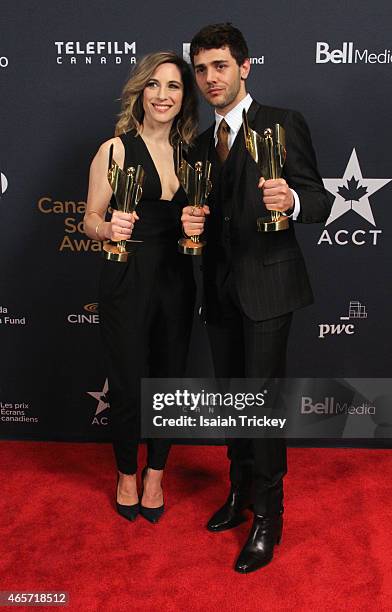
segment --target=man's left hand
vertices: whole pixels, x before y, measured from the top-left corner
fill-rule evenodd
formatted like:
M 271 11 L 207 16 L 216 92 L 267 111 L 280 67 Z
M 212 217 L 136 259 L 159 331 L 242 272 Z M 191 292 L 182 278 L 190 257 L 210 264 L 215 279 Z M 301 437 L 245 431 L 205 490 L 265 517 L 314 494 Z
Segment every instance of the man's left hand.
M 262 176 L 259 181 L 258 187 L 263 190 L 263 201 L 267 210 L 276 210 L 282 212 L 290 211 L 294 206 L 294 197 L 292 192 L 286 182 L 283 178 L 277 179 L 271 179 L 265 180 Z

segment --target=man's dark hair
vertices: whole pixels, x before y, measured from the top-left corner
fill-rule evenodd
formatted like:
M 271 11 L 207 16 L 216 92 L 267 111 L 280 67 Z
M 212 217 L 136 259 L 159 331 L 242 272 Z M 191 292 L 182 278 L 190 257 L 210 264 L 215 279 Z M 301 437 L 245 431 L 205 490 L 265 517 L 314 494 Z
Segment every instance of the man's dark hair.
M 224 47 L 228 47 L 232 56 L 240 67 L 249 55 L 248 47 L 243 35 L 240 30 L 236 28 L 230 23 L 220 23 L 206 26 L 199 31 L 192 39 L 190 49 L 190 57 L 193 65 L 195 55 L 202 49 L 218 49 Z

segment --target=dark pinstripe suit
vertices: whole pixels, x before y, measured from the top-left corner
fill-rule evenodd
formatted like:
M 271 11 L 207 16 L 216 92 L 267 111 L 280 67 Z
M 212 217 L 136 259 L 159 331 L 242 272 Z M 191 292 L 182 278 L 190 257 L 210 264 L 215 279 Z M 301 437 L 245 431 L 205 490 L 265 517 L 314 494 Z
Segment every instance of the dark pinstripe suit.
M 285 231 L 262 233 L 256 232 L 256 218 L 266 214 L 258 187 L 259 171 L 246 150 L 242 130 L 238 133 L 225 163 L 221 166 L 215 151 L 213 125 L 198 138 L 190 153 L 191 161 L 208 158 L 212 163 L 213 189 L 209 199 L 211 212 L 206 225 L 207 245 L 204 252 L 203 267 L 205 310 L 216 375 L 222 377 L 255 377 L 284 376 L 287 341 L 293 311 L 312 303 L 313 297 L 302 253 L 295 236 L 294 223 Z M 309 131 L 303 117 L 298 112 L 263 106 L 254 101 L 248 111 L 249 125 L 260 133 L 277 122 L 285 127 L 287 154 L 283 177 L 299 196 L 301 209 L 297 222 L 310 223 L 326 220 L 330 210 L 330 199 L 323 186 L 318 170 Z M 231 460 L 231 480 L 234 487 L 247 488 L 252 483 L 255 488 L 255 508 L 257 513 L 273 512 L 279 509 L 283 496 L 282 478 L 286 470 L 285 444 L 283 440 L 234 440 L 229 445 L 229 456 Z

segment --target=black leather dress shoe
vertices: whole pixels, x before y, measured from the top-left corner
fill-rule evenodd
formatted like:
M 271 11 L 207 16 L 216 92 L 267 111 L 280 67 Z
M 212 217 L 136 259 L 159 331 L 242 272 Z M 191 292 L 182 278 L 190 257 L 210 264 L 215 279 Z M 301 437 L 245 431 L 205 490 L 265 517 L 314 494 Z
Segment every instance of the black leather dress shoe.
M 207 524 L 207 530 L 214 532 L 218 532 L 230 529 L 235 527 L 247 520 L 244 510 L 250 507 L 250 494 L 241 492 L 237 489 L 231 489 L 228 497 L 225 503 L 210 519 Z
M 235 565 L 235 571 L 242 573 L 249 573 L 267 565 L 272 559 L 275 544 L 279 544 L 281 539 L 283 524 L 283 516 L 281 512 L 279 515 L 265 516 L 255 515 L 251 530 L 247 540 L 239 556 Z

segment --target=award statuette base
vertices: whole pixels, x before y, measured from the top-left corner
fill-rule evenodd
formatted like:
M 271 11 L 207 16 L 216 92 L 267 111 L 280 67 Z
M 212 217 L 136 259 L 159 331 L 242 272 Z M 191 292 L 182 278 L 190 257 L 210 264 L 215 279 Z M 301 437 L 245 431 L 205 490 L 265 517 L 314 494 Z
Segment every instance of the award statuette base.
M 288 229 L 289 225 L 289 220 L 286 216 L 281 216 L 276 220 L 274 220 L 270 217 L 262 217 L 257 219 L 257 232 L 268 232 L 284 230 Z
M 195 241 L 190 238 L 183 238 L 178 241 L 178 249 L 180 253 L 189 255 L 198 256 L 202 254 L 202 250 L 206 243 L 202 241 Z
M 105 259 L 110 261 L 121 262 L 127 262 L 129 255 L 133 255 L 136 251 L 137 246 L 141 241 L 136 241 L 129 240 L 125 241 L 122 241 L 122 244 L 109 242 L 103 244 L 103 254 Z M 126 246 L 124 248 L 123 243 L 126 242 Z

